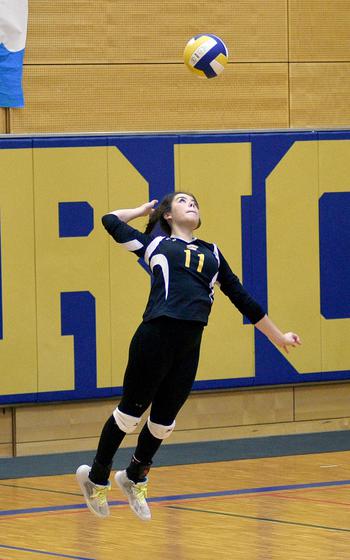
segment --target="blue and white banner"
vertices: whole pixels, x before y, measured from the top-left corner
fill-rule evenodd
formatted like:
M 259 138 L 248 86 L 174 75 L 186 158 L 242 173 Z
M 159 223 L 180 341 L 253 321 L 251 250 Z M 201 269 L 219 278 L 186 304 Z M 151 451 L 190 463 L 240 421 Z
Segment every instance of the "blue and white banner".
M 24 107 L 24 102 L 22 84 L 22 70 L 27 30 L 28 10 L 28 0 L 0 0 L 0 107 Z

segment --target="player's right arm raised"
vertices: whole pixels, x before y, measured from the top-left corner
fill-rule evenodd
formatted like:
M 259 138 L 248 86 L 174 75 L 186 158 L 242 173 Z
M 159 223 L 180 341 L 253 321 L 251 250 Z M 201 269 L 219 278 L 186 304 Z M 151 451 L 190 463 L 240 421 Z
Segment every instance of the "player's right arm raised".
M 154 207 L 158 201 L 154 199 L 154 200 L 143 204 L 138 207 L 129 209 L 118 209 L 109 213 L 118 217 L 122 221 L 126 223 L 134 219 L 151 214 L 154 209 Z

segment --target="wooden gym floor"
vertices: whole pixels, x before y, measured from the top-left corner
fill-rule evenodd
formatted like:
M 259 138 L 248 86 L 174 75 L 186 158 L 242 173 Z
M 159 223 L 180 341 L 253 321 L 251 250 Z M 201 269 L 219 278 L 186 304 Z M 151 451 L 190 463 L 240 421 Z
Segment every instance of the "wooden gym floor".
M 153 517 L 151 522 L 142 522 L 133 515 L 115 484 L 110 492 L 111 516 L 103 520 L 97 518 L 88 511 L 79 492 L 73 474 L 52 476 L 0 480 L 0 560 L 68 559 L 81 560 L 156 560 L 211 560 L 215 558 L 226 560 L 311 560 L 348 559 L 350 552 L 350 451 L 192 464 L 154 468 L 150 473 L 149 498 Z

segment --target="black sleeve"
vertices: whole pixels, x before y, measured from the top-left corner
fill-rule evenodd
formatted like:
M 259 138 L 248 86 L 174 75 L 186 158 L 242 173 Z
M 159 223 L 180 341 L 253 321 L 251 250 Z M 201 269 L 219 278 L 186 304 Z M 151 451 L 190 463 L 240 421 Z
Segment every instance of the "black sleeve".
M 217 282 L 222 292 L 227 296 L 240 312 L 250 320 L 253 325 L 265 316 L 265 311 L 243 287 L 238 277 L 234 274 L 220 251 L 219 252 L 220 262 Z
M 122 245 L 126 249 L 134 253 L 139 257 L 144 258 L 145 252 L 149 244 L 153 241 L 154 237 L 153 235 L 144 234 L 121 220 L 115 214 L 107 214 L 102 217 L 102 224 L 115 241 Z

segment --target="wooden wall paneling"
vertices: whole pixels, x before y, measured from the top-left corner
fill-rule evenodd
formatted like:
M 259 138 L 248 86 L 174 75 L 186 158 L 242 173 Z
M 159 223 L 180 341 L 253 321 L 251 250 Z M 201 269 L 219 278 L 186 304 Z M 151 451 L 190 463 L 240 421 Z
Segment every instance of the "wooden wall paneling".
M 350 383 L 317 385 L 304 387 L 301 386 L 295 387 L 295 417 L 296 421 L 300 421 L 313 419 L 346 418 L 348 427 L 350 427 L 348 419 L 349 414 L 350 388 Z
M 223 76 L 213 80 L 203 80 L 193 75 L 182 65 L 150 65 L 44 66 L 26 67 L 25 74 L 26 108 L 20 110 L 12 109 L 11 114 L 12 132 L 18 133 L 45 132 L 68 132 L 175 130 L 218 130 L 240 128 L 282 128 L 288 126 L 288 73 L 287 64 L 266 64 L 229 65 Z
M 350 61 L 350 42 L 349 38 L 350 20 L 350 3 L 346 0 L 308 0 L 289 0 L 289 21 L 290 61 Z
M 3 457 L 11 457 L 13 456 L 12 449 L 13 451 L 12 443 L 6 443 L 4 444 L 0 444 L 0 458 Z
M 52 440 L 54 439 L 40 441 L 20 442 L 16 443 L 16 456 L 42 455 L 58 453 L 62 453 L 80 451 L 92 451 L 92 459 L 93 457 L 93 451 L 97 449 L 99 439 L 97 436 L 93 438 L 82 438 L 64 439 Z
M 114 401 L 92 401 L 94 402 L 52 404 L 54 405 L 43 405 L 18 407 L 16 416 L 17 442 L 19 443 L 39 441 L 81 438 L 85 438 L 98 435 L 104 423 L 111 414 L 116 405 Z
M 12 456 L 12 412 L 10 408 L 0 408 L 0 457 Z
M 238 426 L 233 426 L 206 428 L 183 429 L 179 428 L 178 422 L 175 430 L 170 440 L 164 443 L 182 443 L 200 441 L 244 439 L 262 437 L 282 436 L 300 434 L 339 431 L 345 431 L 349 430 L 350 424 L 350 416 L 346 417 L 316 420 L 298 421 L 291 420 L 283 422 L 249 424 Z
M 95 62 L 99 63 L 114 62 L 151 62 L 155 63 L 180 62 L 185 44 L 193 35 L 206 32 L 218 35 L 227 43 L 233 61 L 287 61 L 287 0 L 247 0 L 240 2 L 225 0 L 213 4 L 200 0 L 196 2 L 176 0 L 144 0 L 136 3 L 125 0 L 100 0 L 98 10 L 93 0 L 61 0 L 55 3 L 44 0 L 31 0 L 25 63 L 29 64 Z
M 290 127 L 327 127 L 348 126 L 350 121 L 350 62 L 345 63 L 294 63 L 290 65 Z
M 120 401 L 111 399 L 105 400 L 65 403 L 47 405 L 25 406 L 17 408 L 16 421 L 16 450 L 18 456 L 75 451 L 94 450 L 97 446 L 100 434 L 104 424 Z M 121 446 L 126 447 L 136 444 L 139 429 L 134 433 L 127 436 Z
M 8 110 L 4 108 L 0 108 L 0 134 L 2 134 L 6 133 L 6 110 Z
M 349 430 L 350 422 L 348 405 L 349 399 L 350 383 L 317 385 L 305 387 L 293 387 L 192 394 L 178 415 L 176 428 L 170 439 L 165 441 L 163 445 L 200 441 L 226 440 L 245 438 Z M 17 456 L 89 450 L 93 453 L 97 446 L 101 429 L 118 401 L 107 400 L 78 403 L 64 403 L 52 405 L 22 406 L 17 408 L 17 444 Z M 126 436 L 121 447 L 135 447 L 140 428 L 133 433 Z M 0 454 L 5 452 L 2 446 L 7 445 L 7 453 L 11 455 L 11 445 L 0 443 Z M 147 410 L 139 426 L 142 426 L 148 414 Z M 295 411 L 293 404 L 293 395 L 295 391 Z
M 214 393 L 196 394 L 192 395 L 178 416 L 177 429 L 182 430 L 187 429 L 218 428 L 251 424 L 261 424 L 291 421 L 293 417 L 293 400 L 292 387 L 274 390 L 234 391 Z M 39 442 L 49 440 L 54 440 L 82 438 L 89 438 L 98 436 L 103 425 L 112 412 L 116 405 L 116 401 L 94 401 L 82 403 L 67 403 L 37 406 L 25 406 L 17 408 L 17 444 L 28 442 Z
M 256 435 L 256 426 L 263 426 L 261 435 L 268 433 L 268 424 L 293 422 L 293 388 L 284 388 L 275 390 L 237 391 L 191 395 L 178 417 L 176 430 L 169 443 L 173 443 L 219 439 L 230 439 L 234 437 L 244 437 L 244 430 L 232 432 L 232 427 L 255 426 L 247 435 Z M 67 403 L 37 406 L 25 406 L 17 408 L 17 454 L 22 455 L 94 449 L 97 444 L 101 429 L 117 403 L 113 400 L 79 403 Z M 123 447 L 135 446 L 140 427 L 136 432 L 127 436 L 123 442 Z M 146 410 L 140 428 L 148 415 Z
M 243 426 L 231 426 L 219 428 L 180 429 L 176 428 L 171 437 L 162 444 L 167 445 L 205 441 L 219 441 L 237 439 L 291 435 L 296 434 L 329 432 L 338 431 L 349 431 L 350 417 L 345 417 L 340 419 L 325 419 L 319 420 L 279 422 L 266 424 L 255 424 Z M 18 456 L 55 453 L 61 453 L 73 451 L 92 451 L 92 456 L 98 445 L 101 424 L 98 434 L 94 437 L 51 440 L 17 443 L 16 450 Z M 138 431 L 126 436 L 121 445 L 122 448 L 132 448 L 136 446 L 138 435 Z M 11 444 L 3 444 L 7 446 L 6 451 L 7 455 L 11 457 L 12 449 Z M 0 443 L 0 453 L 3 447 Z
M 239 426 L 251 424 L 264 424 L 276 422 L 293 421 L 293 388 L 276 389 L 272 391 L 266 390 L 233 391 L 203 394 L 195 394 L 188 400 L 179 414 L 177 421 L 177 429 L 195 429 L 207 427 L 218 428 L 229 426 Z

